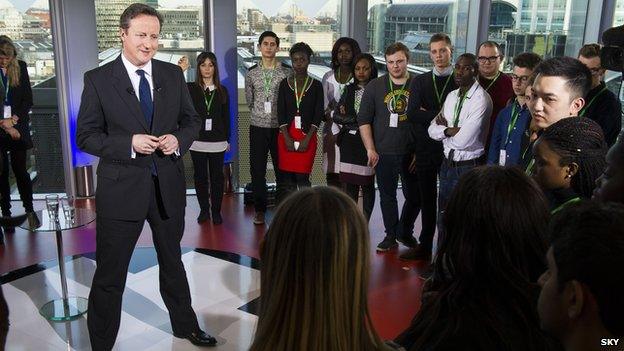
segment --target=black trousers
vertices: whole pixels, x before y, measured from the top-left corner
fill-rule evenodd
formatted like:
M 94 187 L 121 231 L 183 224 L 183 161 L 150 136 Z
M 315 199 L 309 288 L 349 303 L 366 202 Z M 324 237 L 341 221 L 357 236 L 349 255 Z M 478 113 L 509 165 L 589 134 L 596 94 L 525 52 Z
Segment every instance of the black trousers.
M 190 150 L 190 153 L 194 168 L 194 182 L 198 201 L 202 212 L 207 212 L 210 210 L 213 214 L 220 214 L 224 188 L 224 179 L 223 172 L 224 156 L 225 152 L 209 153 L 211 152 L 198 152 Z
M 2 152 L 2 172 L 0 175 L 0 206 L 2 213 L 8 215 L 11 207 L 9 177 L 9 157 L 10 159 L 11 167 L 15 176 L 18 189 L 22 203 L 26 212 L 33 212 L 33 192 L 31 179 L 26 167 L 27 154 L 27 150 L 12 150 L 9 152 L 3 148 L 0 152 Z
M 88 327 L 92 350 L 110 350 L 113 346 L 119 329 L 122 303 L 122 296 L 125 286 L 129 263 L 131 256 L 144 224 L 144 220 L 130 221 L 98 217 L 96 225 L 96 261 L 97 265 L 90 292 L 88 306 Z M 160 194 L 156 185 L 157 178 L 153 178 L 154 182 L 147 216 L 147 220 L 151 228 L 159 265 L 159 283 L 161 296 L 168 309 L 173 333 L 186 335 L 199 329 L 197 318 L 191 306 L 191 298 L 185 270 L 181 260 L 180 242 L 184 229 L 184 214 L 173 217 L 167 217 L 164 211 Z
M 309 179 L 310 175 L 305 173 L 282 172 L 283 182 L 284 191 L 287 195 L 291 193 L 304 188 L 311 187 L 311 183 Z
M 421 232 L 418 240 L 423 249 L 427 250 L 431 249 L 436 228 L 437 208 L 437 181 L 438 169 L 433 167 L 417 167 L 415 173 L 406 172 L 409 179 L 412 186 L 408 188 L 409 191 L 406 197 L 402 212 L 402 231 L 408 235 L 412 235 L 414 227 L 414 223 L 420 213 L 422 214 L 421 218 L 422 226 Z
M 250 126 L 250 159 L 252 186 L 255 212 L 265 212 L 267 207 L 266 171 L 267 167 L 268 153 L 270 153 L 274 169 L 277 186 L 277 200 L 281 199 L 283 191 L 283 178 L 278 166 L 277 136 L 279 132 L 279 128 L 265 128 Z
M 362 189 L 363 197 L 363 212 L 368 222 L 369 221 L 374 207 L 375 197 L 375 189 L 374 182 L 368 185 L 359 185 L 347 183 L 344 183 L 344 188 L 346 193 L 357 203 L 358 201 L 360 188 Z

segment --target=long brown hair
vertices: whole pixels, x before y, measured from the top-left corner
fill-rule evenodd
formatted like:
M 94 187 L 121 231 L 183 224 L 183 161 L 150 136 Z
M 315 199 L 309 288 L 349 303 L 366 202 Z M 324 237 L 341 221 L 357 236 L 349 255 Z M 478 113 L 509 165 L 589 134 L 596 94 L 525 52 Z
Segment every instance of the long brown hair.
M 367 304 L 367 294 L 369 271 L 369 235 L 366 221 L 352 200 L 342 193 L 329 187 L 316 187 L 294 193 L 280 206 L 260 248 L 261 266 L 261 299 L 257 329 L 250 351 L 349 351 L 386 350 L 372 326 Z
M 206 88 L 204 85 L 203 78 L 201 74 L 200 66 L 208 59 L 212 63 L 214 68 L 213 79 L 213 83 L 217 92 L 218 92 L 221 103 L 226 103 L 226 96 L 224 90 L 226 89 L 220 84 L 219 71 L 218 66 L 217 59 L 214 53 L 210 52 L 202 52 L 197 56 L 196 78 L 195 83 L 202 88 L 203 92 Z
M 18 61 L 16 57 L 17 55 L 17 51 L 14 45 L 8 38 L 4 37 L 5 38 L 0 38 L 0 55 L 7 56 L 11 58 L 8 65 L 7 70 L 7 74 L 9 78 L 9 84 L 11 87 L 15 87 L 19 86 L 20 82 L 20 69 Z

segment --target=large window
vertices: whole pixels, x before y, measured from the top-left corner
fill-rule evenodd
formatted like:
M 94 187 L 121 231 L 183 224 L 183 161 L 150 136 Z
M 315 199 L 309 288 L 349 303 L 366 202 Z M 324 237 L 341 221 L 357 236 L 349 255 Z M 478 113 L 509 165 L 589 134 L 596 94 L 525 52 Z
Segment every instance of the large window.
M 504 67 L 506 71 L 511 70 L 511 59 L 516 55 L 523 52 L 534 52 L 547 58 L 565 55 L 575 57 L 583 44 L 583 40 L 588 0 L 510 0 L 492 0 L 489 28 L 489 39 L 499 43 L 505 56 Z
M 143 0 L 143 2 L 157 9 L 163 17 L 164 21 L 159 42 L 159 48 L 155 59 L 176 64 L 182 56 L 187 56 L 191 66 L 185 73 L 186 81 L 195 81 L 196 59 L 199 52 L 204 51 L 204 22 L 202 0 Z M 137 0 L 95 0 L 96 23 L 97 29 L 100 66 L 117 58 L 121 50 L 121 45 L 119 35 L 119 22 L 120 16 L 125 9 Z M 187 188 L 193 188 L 193 171 L 189 153 L 187 153 L 184 160 L 185 168 L 185 173 Z
M 280 50 L 277 55 L 280 60 L 289 65 L 288 51 L 292 45 L 298 42 L 306 42 L 313 50 L 315 54 L 309 67 L 309 73 L 313 78 L 321 80 L 323 76 L 330 68 L 332 45 L 340 36 L 340 0 L 328 0 L 312 1 L 296 0 L 292 1 L 270 0 L 237 0 L 237 36 L 239 77 L 238 82 L 239 91 L 244 89 L 244 76 L 249 68 L 261 58 L 257 46 L 259 35 L 266 30 L 270 30 L 276 33 L 280 38 Z M 239 185 L 243 186 L 251 181 L 249 155 L 250 151 L 249 138 L 250 113 L 242 91 L 239 95 L 239 128 L 238 132 L 239 148 Z M 314 167 L 310 179 L 313 184 L 324 184 L 325 177 L 320 166 L 322 161 L 322 148 L 318 147 Z M 267 181 L 275 181 L 270 159 L 268 163 Z
M 30 128 L 34 147 L 28 152 L 27 167 L 33 182 L 33 189 L 34 193 L 63 192 L 65 187 L 60 132 L 56 82 L 49 5 L 47 0 L 35 1 L 4 1 L 0 3 L 0 34 L 9 36 L 14 42 L 18 52 L 18 59 L 26 62 L 33 94 L 34 105 L 31 110 L 30 119 Z M 16 197 L 17 191 L 12 171 L 10 181 L 12 193 Z
M 441 32 L 446 33 L 450 36 L 455 48 L 454 54 L 456 57 L 466 51 L 466 44 L 468 9 L 468 1 L 464 0 L 434 1 L 412 0 L 399 1 L 377 0 L 368 0 L 368 26 L 367 35 L 369 52 L 383 60 L 383 53 L 388 45 L 395 42 L 403 42 L 410 50 L 410 62 L 415 70 L 426 69 L 432 67 L 432 63 L 429 58 L 429 40 L 433 34 Z

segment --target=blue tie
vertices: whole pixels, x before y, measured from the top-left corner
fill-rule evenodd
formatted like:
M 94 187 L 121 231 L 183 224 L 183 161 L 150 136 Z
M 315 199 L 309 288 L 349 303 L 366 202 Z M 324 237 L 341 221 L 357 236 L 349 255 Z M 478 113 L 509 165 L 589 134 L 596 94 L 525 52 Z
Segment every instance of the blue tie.
M 145 70 L 140 69 L 135 72 L 140 76 L 139 93 L 139 97 L 141 109 L 143 113 L 148 126 L 151 130 L 152 123 L 153 111 L 153 104 L 149 84 L 145 76 Z
M 135 72 L 140 75 L 139 93 L 139 97 L 141 109 L 143 113 L 148 126 L 151 129 L 153 113 L 153 104 L 149 84 L 145 76 L 145 70 L 140 69 Z M 156 165 L 153 159 L 150 169 L 153 176 L 157 176 L 157 172 Z

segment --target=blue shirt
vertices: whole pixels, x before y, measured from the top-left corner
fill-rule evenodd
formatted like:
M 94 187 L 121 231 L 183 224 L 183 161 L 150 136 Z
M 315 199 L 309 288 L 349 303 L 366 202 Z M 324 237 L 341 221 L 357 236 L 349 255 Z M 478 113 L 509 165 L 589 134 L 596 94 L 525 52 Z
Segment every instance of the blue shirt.
M 526 107 L 526 105 L 521 107 L 515 99 L 514 101 L 506 106 L 499 114 L 494 125 L 491 138 L 489 151 L 488 155 L 487 164 L 499 164 L 499 159 L 501 150 L 505 150 L 506 154 L 505 166 L 509 166 L 518 165 L 520 161 L 522 149 L 521 150 L 522 137 L 529 125 L 531 118 L 530 113 Z M 509 127 L 512 121 L 512 113 L 515 105 L 515 113 L 519 115 L 508 136 Z

